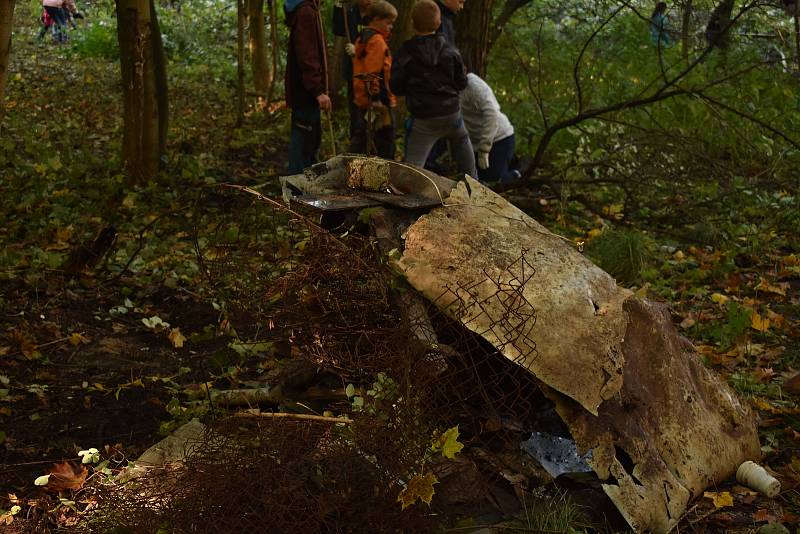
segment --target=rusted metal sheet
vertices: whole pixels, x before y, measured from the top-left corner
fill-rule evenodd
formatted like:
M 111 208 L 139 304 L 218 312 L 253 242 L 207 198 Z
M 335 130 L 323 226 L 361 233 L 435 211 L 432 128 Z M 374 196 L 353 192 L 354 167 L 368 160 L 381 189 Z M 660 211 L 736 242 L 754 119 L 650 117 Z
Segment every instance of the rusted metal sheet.
M 728 478 L 742 461 L 759 458 L 760 450 L 753 414 L 717 375 L 703 367 L 693 346 L 678 334 L 662 306 L 636 298 L 565 242 L 476 181 L 469 179 L 457 186 L 443 204 L 409 227 L 405 235 L 405 250 L 394 266 L 406 276 L 410 284 L 452 317 L 494 344 L 503 354 L 531 371 L 543 384 L 542 389 L 556 402 L 557 410 L 570 429 L 581 454 L 591 451 L 589 462 L 612 501 L 635 531 L 667 532 L 677 524 L 691 498 L 701 495 L 704 489 Z

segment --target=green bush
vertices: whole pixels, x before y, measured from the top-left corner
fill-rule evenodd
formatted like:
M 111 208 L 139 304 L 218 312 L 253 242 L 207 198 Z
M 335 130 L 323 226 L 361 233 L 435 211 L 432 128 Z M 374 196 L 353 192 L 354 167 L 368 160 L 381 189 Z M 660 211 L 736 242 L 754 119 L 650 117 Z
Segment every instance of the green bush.
M 115 26 L 103 20 L 89 23 L 82 29 L 72 32 L 73 40 L 73 50 L 79 55 L 83 57 L 94 57 L 105 58 L 111 60 L 117 60 L 119 57 L 119 48 L 116 30 Z
M 642 233 L 631 230 L 609 230 L 589 242 L 586 248 L 586 255 L 592 259 L 595 263 L 615 278 L 619 284 L 629 286 L 640 282 L 642 273 L 651 262 L 654 246 L 652 239 Z

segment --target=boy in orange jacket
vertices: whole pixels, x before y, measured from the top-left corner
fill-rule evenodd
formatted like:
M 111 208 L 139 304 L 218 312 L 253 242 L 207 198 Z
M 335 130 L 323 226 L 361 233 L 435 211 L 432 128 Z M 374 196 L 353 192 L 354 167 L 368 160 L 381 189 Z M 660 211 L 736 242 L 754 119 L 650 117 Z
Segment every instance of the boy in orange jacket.
M 352 137 L 349 152 L 375 154 L 386 159 L 394 159 L 395 149 L 392 110 L 396 105 L 396 98 L 389 89 L 392 58 L 387 42 L 398 12 L 389 2 L 379 0 L 370 7 L 371 22 L 368 27 L 361 32 L 356 41 L 353 62 L 353 84 L 354 102 L 363 119 L 359 124 Z

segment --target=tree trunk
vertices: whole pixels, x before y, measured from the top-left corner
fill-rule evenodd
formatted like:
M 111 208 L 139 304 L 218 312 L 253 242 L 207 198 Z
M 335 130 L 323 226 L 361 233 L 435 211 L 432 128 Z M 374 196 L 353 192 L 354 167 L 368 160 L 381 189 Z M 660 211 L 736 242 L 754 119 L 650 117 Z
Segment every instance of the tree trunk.
M 245 80 L 244 57 L 244 43 L 245 21 L 245 2 L 248 0 L 236 0 L 237 12 L 237 110 L 236 127 L 241 126 L 243 122 L 245 109 Z
M 726 50 L 730 43 L 731 18 L 734 6 L 734 0 L 722 0 L 714 9 L 711 14 L 707 28 L 707 39 L 711 31 L 711 37 L 708 43 L 710 47 L 716 46 L 722 50 Z
M 268 0 L 270 15 L 270 25 L 272 68 L 272 72 L 273 74 L 267 95 L 267 105 L 271 102 L 278 75 L 278 53 L 279 49 L 278 28 L 278 20 L 276 4 L 276 0 Z
M 154 50 L 154 66 L 155 72 L 156 94 L 158 110 L 159 159 L 163 158 L 166 153 L 166 142 L 168 134 L 169 118 L 169 103 L 166 64 L 166 56 L 164 51 L 162 35 L 160 31 L 160 26 L 155 8 L 155 0 L 150 0 L 150 12 L 153 44 Z
M 255 91 L 259 94 L 259 99 L 263 102 L 267 95 L 274 74 L 270 68 L 265 26 L 264 7 L 264 0 L 247 0 L 248 36 L 249 51 Z
M 688 63 L 689 59 L 689 51 L 691 36 L 691 18 L 693 11 L 693 0 L 686 0 L 683 6 L 681 34 L 681 54 L 684 61 Z
M 8 63 L 10 54 L 12 25 L 15 0 L 0 0 L 0 121 L 2 121 L 4 114 L 4 99 L 6 79 L 8 74 Z
M 414 35 L 411 19 L 411 10 L 416 0 L 397 0 L 392 2 L 398 12 L 398 17 L 395 22 L 392 32 L 390 46 L 393 51 L 397 51 L 404 42 Z
M 167 113 L 166 104 L 166 69 L 160 35 L 155 35 L 158 31 L 158 25 L 152 0 L 116 0 L 121 71 L 123 87 L 124 121 L 123 148 L 123 161 L 129 184 L 133 185 L 147 182 L 157 174 L 166 140 Z
M 483 78 L 485 77 L 486 63 L 489 47 L 489 31 L 492 21 L 492 11 L 494 0 L 470 0 L 465 2 L 464 9 L 456 16 L 456 35 L 457 43 L 463 59 L 471 71 Z

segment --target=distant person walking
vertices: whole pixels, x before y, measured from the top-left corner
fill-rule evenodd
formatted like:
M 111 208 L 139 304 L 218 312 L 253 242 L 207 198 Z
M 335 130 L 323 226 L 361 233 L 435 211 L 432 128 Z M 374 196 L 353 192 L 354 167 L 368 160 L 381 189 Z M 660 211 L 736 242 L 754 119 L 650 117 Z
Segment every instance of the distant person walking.
M 667 47 L 671 45 L 671 39 L 667 29 L 667 15 L 666 17 L 667 4 L 663 1 L 657 3 L 650 19 L 650 30 L 652 42 L 660 48 L 663 47 Z
M 328 94 L 326 49 L 320 20 L 318 0 L 286 0 L 284 6 L 286 22 L 290 29 L 289 43 L 287 49 L 287 66 L 285 74 L 285 95 L 287 107 L 291 108 L 291 129 L 288 158 L 288 173 L 295 174 L 302 172 L 304 168 L 316 163 L 322 138 L 321 119 L 321 111 L 328 113 L 331 111 L 331 101 Z
M 53 38 L 55 42 L 65 43 L 68 39 L 67 30 L 67 26 L 70 14 L 77 12 L 74 0 L 43 0 L 43 7 L 47 15 L 52 22 Z M 40 32 L 42 38 L 44 34 Z M 46 33 L 46 27 L 43 32 Z

